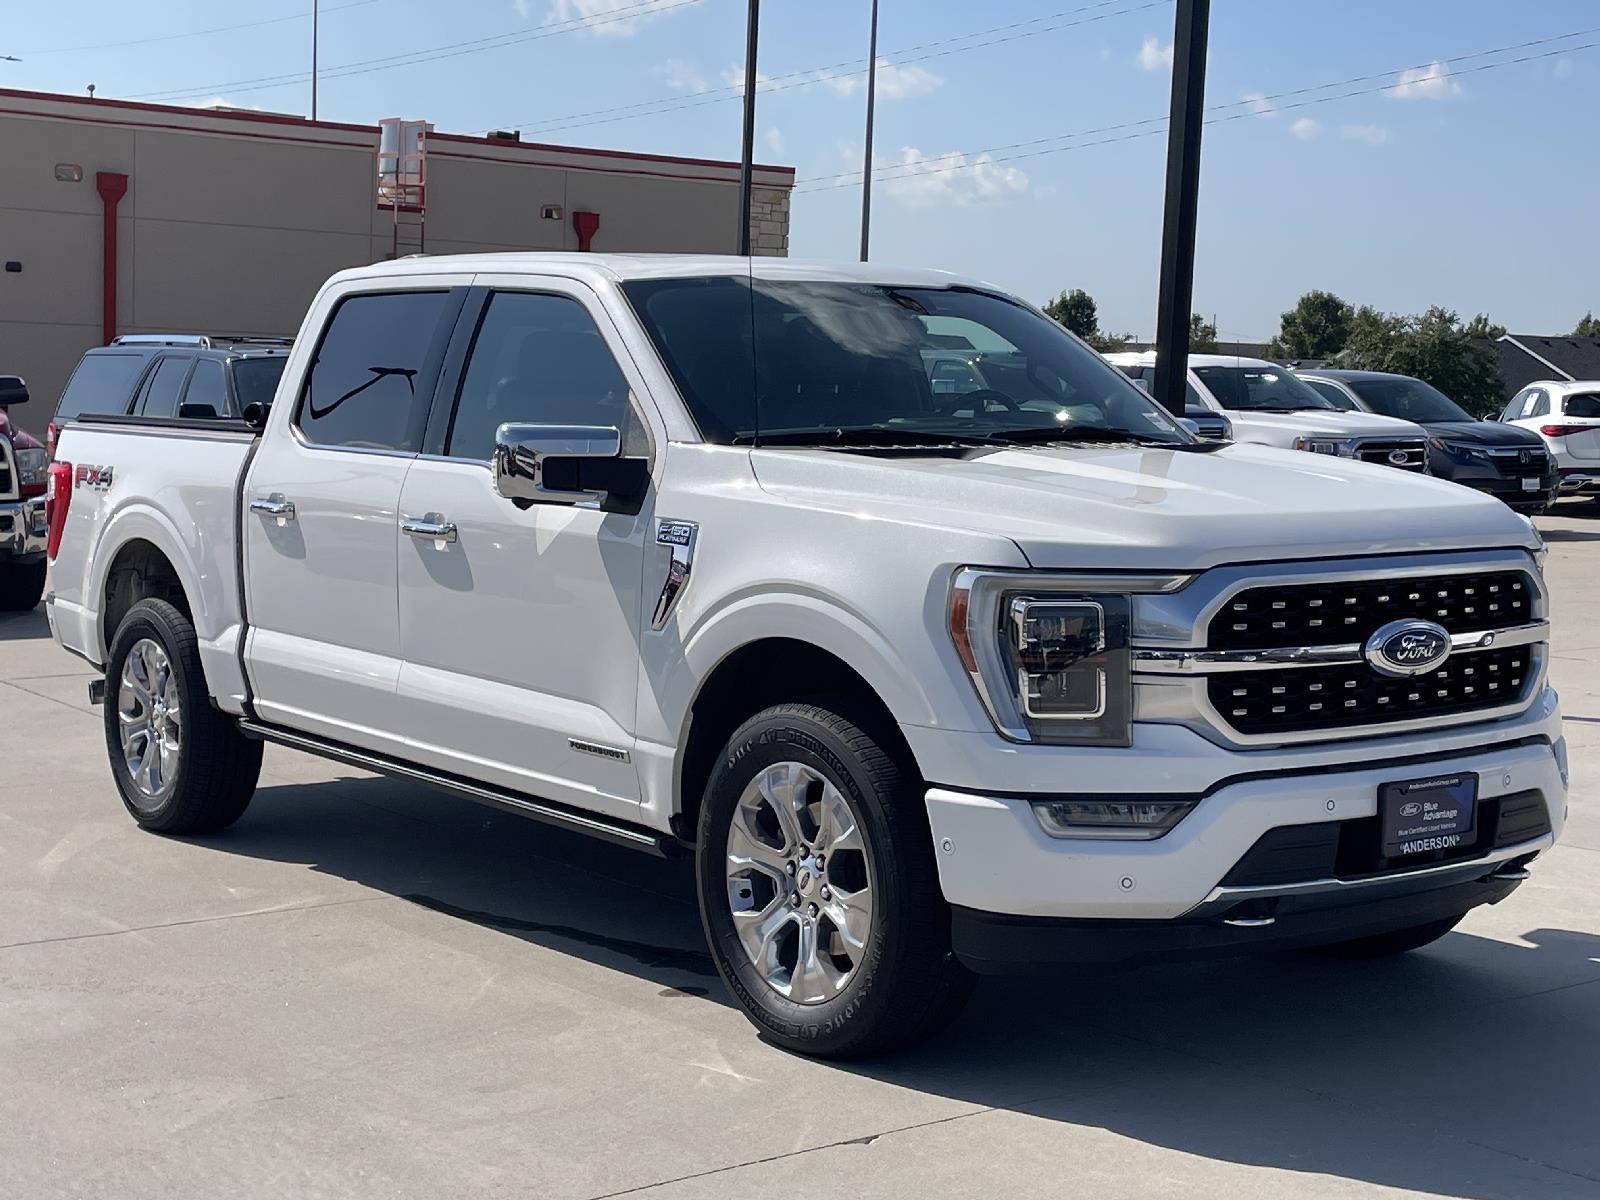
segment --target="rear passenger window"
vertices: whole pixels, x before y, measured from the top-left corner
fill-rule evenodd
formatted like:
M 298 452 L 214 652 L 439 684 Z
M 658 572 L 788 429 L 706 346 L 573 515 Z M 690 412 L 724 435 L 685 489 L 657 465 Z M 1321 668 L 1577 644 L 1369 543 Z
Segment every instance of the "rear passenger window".
M 613 426 L 628 433 L 628 385 L 589 313 L 577 300 L 555 295 L 507 292 L 494 294 L 482 319 L 463 378 L 447 452 L 451 457 L 490 460 L 497 428 L 505 422 Z
M 1572 395 L 1567 397 L 1564 404 L 1564 416 L 1583 419 L 1600 418 L 1600 394 L 1589 393 Z
M 184 406 L 209 407 L 212 411 L 210 415 L 221 417 L 229 414 L 224 369 L 221 363 L 215 360 L 202 359 L 196 365 L 182 402 Z M 202 417 L 209 414 L 202 412 L 191 412 L 190 416 Z
M 176 417 L 179 397 L 184 379 L 193 360 L 187 356 L 165 356 L 160 361 L 146 387 L 140 410 L 141 415 L 152 417 Z
M 148 360 L 144 354 L 89 353 L 80 361 L 60 399 L 55 418 L 57 422 L 88 414 L 105 415 L 126 415 L 130 409 L 135 381 Z
M 447 291 L 386 293 L 352 296 L 339 303 L 310 367 L 296 422 L 308 441 L 316 445 L 387 450 L 415 451 L 431 397 L 441 319 L 447 306 Z

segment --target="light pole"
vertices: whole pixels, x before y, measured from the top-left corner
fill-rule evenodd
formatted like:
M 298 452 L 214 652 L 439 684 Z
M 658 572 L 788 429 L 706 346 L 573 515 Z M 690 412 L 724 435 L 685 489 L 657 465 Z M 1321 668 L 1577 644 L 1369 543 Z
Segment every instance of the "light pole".
M 1205 76 L 1210 0 L 1176 0 L 1163 236 L 1158 291 L 1154 398 L 1175 416 L 1181 416 L 1185 407 L 1188 343 L 1192 297 Z
M 317 92 L 318 78 L 319 7 L 319 0 L 313 0 L 312 19 L 311 76 L 311 111 L 310 116 L 312 121 L 317 120 L 318 112 Z
M 876 51 L 878 25 L 878 0 L 871 0 L 871 9 L 869 43 L 869 62 L 866 101 L 866 110 L 860 252 L 860 261 L 867 262 L 869 255 L 871 194 L 872 183 L 875 100 Z
M 743 106 L 743 126 L 739 202 L 739 227 L 736 245 L 739 256 L 748 256 L 751 252 L 750 224 L 757 73 L 757 55 L 759 12 L 759 0 L 748 0 L 747 33 Z

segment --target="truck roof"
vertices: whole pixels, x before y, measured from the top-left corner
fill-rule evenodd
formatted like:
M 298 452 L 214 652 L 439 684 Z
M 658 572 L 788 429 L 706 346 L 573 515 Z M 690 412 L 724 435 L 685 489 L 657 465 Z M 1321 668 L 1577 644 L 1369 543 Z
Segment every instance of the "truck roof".
M 635 254 L 532 252 L 496 252 L 454 255 L 421 255 L 340 271 L 330 282 L 392 278 L 416 275 L 473 273 L 540 274 L 597 281 L 619 282 L 632 280 L 753 274 L 760 279 L 863 283 L 928 287 L 970 286 L 1003 292 L 998 286 L 939 270 L 894 267 L 873 263 L 815 261 L 770 257 L 749 258 L 724 255 Z

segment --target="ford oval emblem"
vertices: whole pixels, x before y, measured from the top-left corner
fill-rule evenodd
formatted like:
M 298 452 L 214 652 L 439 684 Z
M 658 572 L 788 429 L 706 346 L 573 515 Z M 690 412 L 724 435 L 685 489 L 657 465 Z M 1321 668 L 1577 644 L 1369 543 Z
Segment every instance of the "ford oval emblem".
M 1422 812 L 1422 807 L 1420 803 L 1413 801 L 1403 803 L 1399 810 L 1400 815 L 1404 817 L 1413 817 L 1418 815 Z
M 1381 627 L 1368 638 L 1363 648 L 1364 657 L 1377 672 L 1393 677 L 1405 677 L 1423 674 L 1440 666 L 1451 653 L 1451 637 L 1448 631 L 1434 622 L 1413 619 L 1391 622 Z
M 1404 449 L 1394 449 L 1389 452 L 1388 457 L 1389 463 L 1396 466 L 1405 466 L 1409 460 L 1409 455 Z

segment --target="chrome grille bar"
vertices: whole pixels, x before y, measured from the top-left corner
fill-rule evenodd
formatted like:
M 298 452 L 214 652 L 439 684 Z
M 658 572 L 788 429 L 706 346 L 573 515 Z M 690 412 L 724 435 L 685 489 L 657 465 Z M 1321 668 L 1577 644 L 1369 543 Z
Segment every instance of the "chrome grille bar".
M 1241 671 L 1251 671 L 1355 664 L 1364 661 L 1364 647 L 1356 642 L 1316 646 L 1268 648 L 1255 650 L 1215 650 L 1132 648 L 1134 673 L 1199 675 Z M 1451 653 L 1476 649 L 1525 645 L 1549 640 L 1550 623 L 1542 620 L 1499 629 L 1451 634 Z

